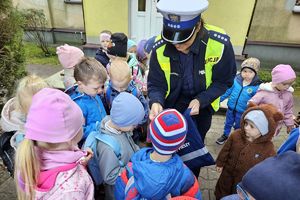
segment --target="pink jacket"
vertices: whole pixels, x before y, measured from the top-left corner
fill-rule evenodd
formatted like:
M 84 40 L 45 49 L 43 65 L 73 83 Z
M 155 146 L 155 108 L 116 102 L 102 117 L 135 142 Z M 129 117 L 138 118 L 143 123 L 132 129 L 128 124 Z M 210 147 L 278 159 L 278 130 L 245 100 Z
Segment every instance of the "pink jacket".
M 40 173 L 39 178 L 39 182 L 36 191 L 35 199 L 42 200 L 66 200 L 70 199 L 75 200 L 90 200 L 94 199 L 94 188 L 92 180 L 86 170 L 82 165 L 74 163 L 49 170 Z
M 259 88 L 257 92 L 249 101 L 251 101 L 258 105 L 261 104 L 265 103 L 272 104 L 277 107 L 279 111 L 283 113 L 284 117 L 283 121 L 282 122 L 278 124 L 277 129 L 276 135 L 278 134 L 283 124 L 283 123 L 287 126 L 291 126 L 294 124 L 293 117 L 293 105 L 294 107 L 293 94 L 294 90 L 291 86 L 288 90 L 284 91 L 277 91 L 272 88 L 271 83 L 264 83 L 259 86 Z

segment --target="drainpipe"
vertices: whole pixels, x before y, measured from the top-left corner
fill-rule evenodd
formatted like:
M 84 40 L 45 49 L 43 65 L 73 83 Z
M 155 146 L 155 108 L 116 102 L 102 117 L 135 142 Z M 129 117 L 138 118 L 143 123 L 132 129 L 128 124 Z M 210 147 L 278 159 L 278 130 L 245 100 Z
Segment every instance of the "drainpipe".
M 51 29 L 52 37 L 54 45 L 56 42 L 56 38 L 54 32 L 54 25 L 53 14 L 51 5 L 50 0 L 47 0 L 49 14 Z
M 83 34 L 84 33 L 80 32 L 81 36 L 82 44 L 83 45 L 87 43 L 87 35 L 85 22 L 84 7 L 84 3 L 82 0 L 82 9 L 83 17 L 83 21 L 84 29 L 85 37 L 84 39 Z

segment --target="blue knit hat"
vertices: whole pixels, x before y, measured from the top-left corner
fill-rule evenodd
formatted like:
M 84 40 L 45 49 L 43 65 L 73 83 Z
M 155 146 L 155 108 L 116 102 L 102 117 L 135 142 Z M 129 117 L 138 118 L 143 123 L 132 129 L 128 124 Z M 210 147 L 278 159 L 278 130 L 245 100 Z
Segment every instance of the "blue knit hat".
M 299 200 L 300 198 L 299 190 L 300 180 L 300 155 L 295 152 L 291 151 L 287 151 L 287 152 L 267 159 L 256 165 L 247 172 L 244 176 L 240 185 L 243 189 L 250 193 L 255 199 L 272 200 Z
M 116 96 L 112 103 L 112 107 L 110 111 L 110 115 L 112 122 L 116 125 L 120 127 L 124 127 L 133 125 L 137 125 L 143 120 L 145 113 L 143 106 L 139 100 L 133 95 L 127 92 L 122 92 Z
M 162 112 L 157 116 L 155 118 L 150 124 L 150 138 L 152 142 L 155 151 L 163 155 L 168 155 L 172 154 L 177 151 L 177 150 L 184 142 L 186 137 L 187 131 L 187 124 L 185 118 L 177 110 L 173 109 L 167 109 Z
M 127 44 L 127 49 L 128 51 L 131 47 L 136 46 L 137 46 L 136 42 L 130 39 L 128 39 Z

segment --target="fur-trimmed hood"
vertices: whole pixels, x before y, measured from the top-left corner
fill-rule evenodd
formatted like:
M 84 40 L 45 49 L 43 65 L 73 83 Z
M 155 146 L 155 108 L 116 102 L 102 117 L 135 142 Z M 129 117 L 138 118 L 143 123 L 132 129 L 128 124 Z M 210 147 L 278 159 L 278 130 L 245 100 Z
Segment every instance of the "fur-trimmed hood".
M 273 86 L 272 88 L 272 83 L 270 82 L 266 83 L 264 83 L 260 84 L 258 91 L 259 90 L 263 90 L 271 92 L 278 92 L 276 93 L 285 92 L 289 92 L 293 93 L 294 91 L 293 87 L 290 86 L 287 90 L 283 91 L 278 91 L 274 90 Z
M 244 125 L 245 121 L 244 119 L 245 115 L 251 111 L 255 110 L 259 110 L 263 111 L 268 121 L 268 133 L 265 135 L 260 137 L 253 141 L 255 143 L 259 143 L 267 141 L 270 141 L 274 135 L 279 121 L 281 121 L 283 118 L 283 114 L 280 112 L 279 112 L 277 108 L 271 104 L 265 104 L 257 105 L 252 102 L 249 102 L 248 108 L 244 113 L 241 118 L 241 132 L 243 139 L 246 139 L 246 134 L 244 129 Z

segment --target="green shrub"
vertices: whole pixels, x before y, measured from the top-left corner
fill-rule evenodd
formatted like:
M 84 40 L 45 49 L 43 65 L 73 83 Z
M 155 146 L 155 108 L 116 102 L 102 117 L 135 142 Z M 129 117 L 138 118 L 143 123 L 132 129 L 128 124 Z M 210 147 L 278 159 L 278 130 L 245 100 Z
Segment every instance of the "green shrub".
M 4 102 L 12 95 L 16 81 L 23 77 L 26 73 L 24 65 L 25 58 L 24 53 L 24 48 L 22 42 L 23 32 L 22 27 L 24 22 L 21 14 L 14 8 L 13 8 L 11 0 L 2 0 L 0 3 L 0 40 L 0 75 L 1 79 L 0 88 L 0 111 Z

